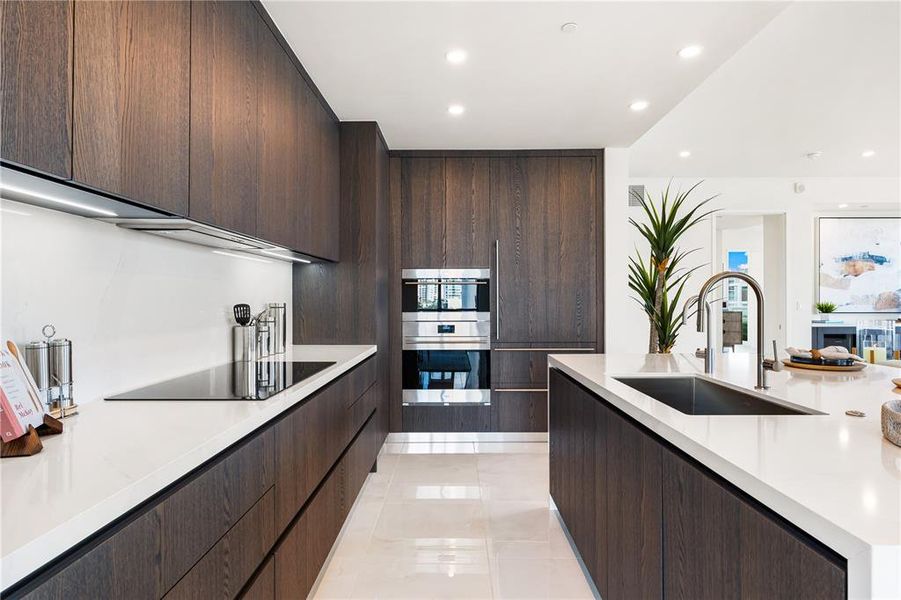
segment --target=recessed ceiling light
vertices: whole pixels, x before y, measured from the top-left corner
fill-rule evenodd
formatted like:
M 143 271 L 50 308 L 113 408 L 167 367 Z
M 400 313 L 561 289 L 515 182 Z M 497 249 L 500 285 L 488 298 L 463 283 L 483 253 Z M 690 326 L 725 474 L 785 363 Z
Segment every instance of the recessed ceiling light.
M 699 45 L 689 45 L 679 50 L 678 54 L 680 58 L 687 59 L 695 58 L 701 54 L 703 50 L 703 47 Z
M 453 116 L 459 116 L 463 114 L 465 110 L 464 106 L 457 104 L 451 104 L 447 109 L 449 114 Z
M 452 49 L 446 53 L 445 57 L 448 62 L 454 65 L 458 65 L 465 62 L 467 58 L 467 54 L 465 50 L 459 49 Z
M 682 158 L 687 158 L 691 156 L 691 152 L 687 150 L 684 150 L 679 152 L 679 157 Z
M 849 205 L 846 203 L 842 203 L 838 205 L 838 208 L 843 209 L 848 207 Z
M 639 112 L 644 110 L 649 107 L 649 102 L 644 100 L 636 100 L 630 104 L 630 108 L 632 111 Z
M 575 32 L 578 28 L 578 24 L 574 22 L 566 22 L 561 27 L 561 31 L 564 33 L 571 33 Z
M 862 158 L 869 158 L 874 156 L 876 151 L 872 150 L 866 150 L 861 153 Z

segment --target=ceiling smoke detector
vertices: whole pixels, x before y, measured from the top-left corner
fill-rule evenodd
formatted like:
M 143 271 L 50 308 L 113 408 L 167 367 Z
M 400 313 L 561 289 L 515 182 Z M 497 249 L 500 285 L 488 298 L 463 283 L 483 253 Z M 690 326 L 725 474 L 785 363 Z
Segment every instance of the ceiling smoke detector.
M 574 33 L 578 28 L 578 24 L 574 22 L 567 22 L 562 25 L 560 29 L 562 33 Z
M 822 151 L 814 151 L 805 154 L 805 157 L 810 160 L 814 160 L 818 159 L 822 157 L 823 153 Z

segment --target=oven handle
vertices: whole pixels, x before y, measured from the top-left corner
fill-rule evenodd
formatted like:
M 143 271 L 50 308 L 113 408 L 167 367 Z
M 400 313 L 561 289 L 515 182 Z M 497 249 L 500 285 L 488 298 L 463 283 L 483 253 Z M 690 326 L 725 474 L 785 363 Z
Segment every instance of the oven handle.
M 482 343 L 478 342 L 457 343 L 453 342 L 450 343 L 438 340 L 432 341 L 421 341 L 411 342 L 405 340 L 402 346 L 402 350 L 412 350 L 410 351 L 423 350 L 478 351 L 490 351 L 490 344 L 487 342 Z
M 479 280 L 480 281 L 458 280 L 442 280 L 438 281 L 404 281 L 404 285 L 412 285 L 416 286 L 423 285 L 434 285 L 438 284 L 443 285 L 488 285 L 488 282 Z

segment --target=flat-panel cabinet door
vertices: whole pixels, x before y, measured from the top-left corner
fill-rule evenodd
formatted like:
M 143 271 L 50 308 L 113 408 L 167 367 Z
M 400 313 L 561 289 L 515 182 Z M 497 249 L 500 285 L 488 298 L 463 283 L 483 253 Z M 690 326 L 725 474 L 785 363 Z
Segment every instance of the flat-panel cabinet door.
M 445 266 L 453 268 L 486 267 L 490 265 L 491 242 L 490 233 L 489 170 L 489 158 L 460 157 L 445 159 L 445 178 L 446 182 L 445 203 L 446 232 L 445 237 Z
M 2 101 L 0 136 L 0 158 L 66 179 L 71 176 L 73 2 L 62 0 L 39 2 L 27 0 L 5 0 L 0 3 L 0 97 Z
M 294 166 L 301 174 L 300 197 L 301 201 L 297 238 L 298 249 L 315 256 L 337 261 L 340 257 L 340 235 L 339 231 L 340 209 L 340 133 L 338 125 L 324 108 L 319 99 L 305 81 L 296 90 L 295 103 L 299 116 L 299 154 L 295 157 Z
M 445 186 L 445 158 L 402 158 L 401 163 L 400 198 L 401 202 L 401 230 L 404 234 L 401 240 L 401 268 L 439 268 L 445 265 Z
M 817 550 L 801 535 L 793 532 L 745 501 L 740 501 L 739 513 L 741 548 L 740 563 L 741 599 L 746 600 L 765 598 L 777 600 L 839 600 L 847 597 L 847 570 Z
M 263 35 L 259 47 L 260 72 L 259 101 L 260 137 L 259 141 L 260 179 L 258 206 L 258 229 L 260 238 L 295 249 L 300 249 L 302 242 L 298 234 L 300 197 L 301 187 L 301 172 L 296 163 L 300 154 L 300 118 L 299 107 L 296 101 L 300 85 L 305 85 L 294 65 L 275 38 L 271 35 Z
M 620 414 L 607 408 L 607 444 L 608 454 L 606 484 L 607 520 L 607 597 L 611 600 L 651 599 L 662 598 L 663 584 L 661 515 L 663 500 L 661 495 L 662 459 L 663 447 Z
M 183 1 L 117 1 L 79 1 L 75 3 L 75 52 L 73 180 L 178 214 L 188 214 L 191 4 Z
M 513 157 L 491 159 L 490 194 L 493 230 L 496 241 L 493 280 L 497 290 L 495 307 L 495 340 L 502 342 L 568 342 L 593 341 L 596 336 L 596 268 L 597 264 L 596 219 L 596 160 L 592 157 Z
M 263 35 L 271 35 L 251 2 L 242 1 L 212 0 L 192 2 L 191 85 L 190 217 L 249 235 L 257 235 L 257 206 L 259 190 L 259 85 L 260 69 L 257 50 Z
M 663 505 L 664 573 L 664 594 L 667 599 L 702 600 L 725 600 L 739 597 L 741 553 L 739 535 L 739 500 L 713 479 L 673 453 L 665 452 L 663 466 L 663 496 L 666 500 Z

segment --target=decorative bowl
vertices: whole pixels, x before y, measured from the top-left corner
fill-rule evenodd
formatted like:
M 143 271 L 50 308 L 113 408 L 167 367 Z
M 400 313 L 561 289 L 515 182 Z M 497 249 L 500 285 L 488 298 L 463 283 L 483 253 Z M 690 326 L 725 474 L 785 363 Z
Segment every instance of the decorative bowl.
M 883 435 L 889 441 L 895 445 L 901 447 L 901 400 L 893 400 L 883 404 L 881 410 L 881 422 Z

